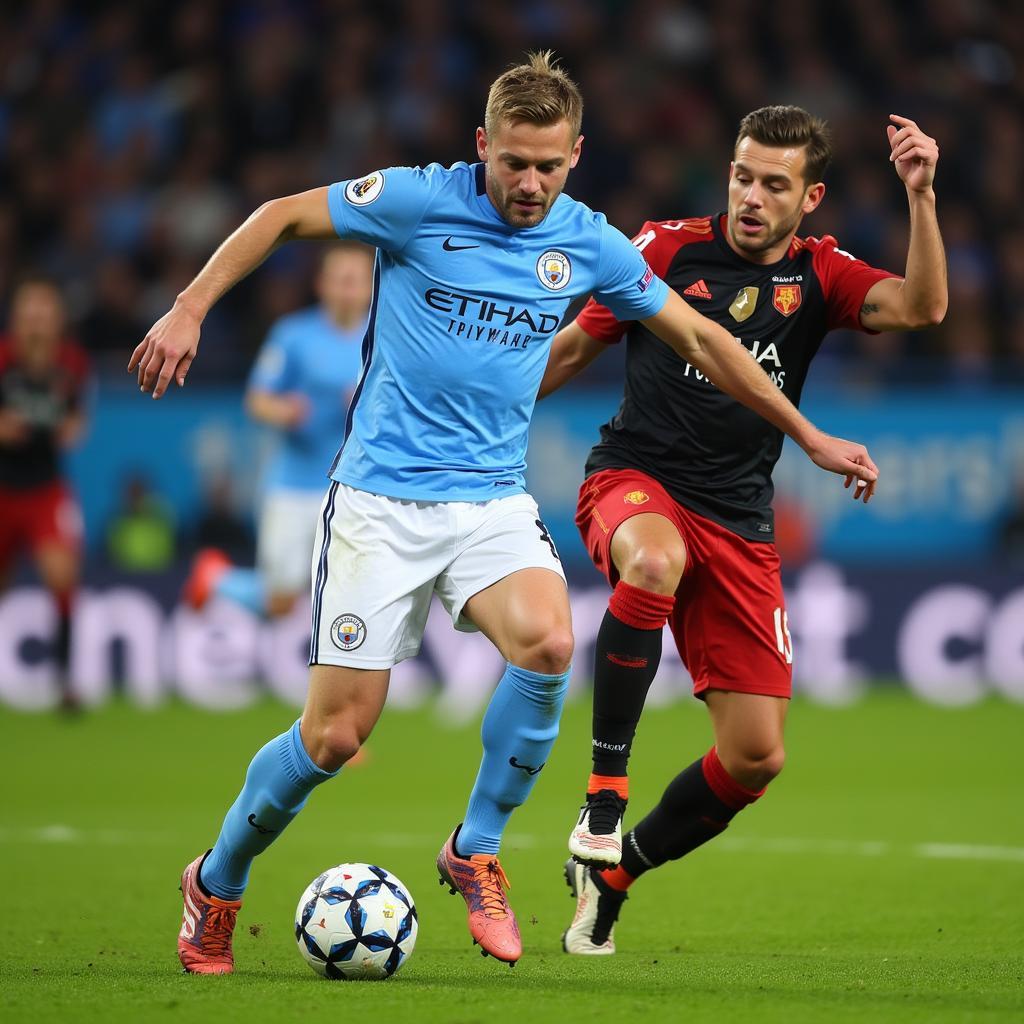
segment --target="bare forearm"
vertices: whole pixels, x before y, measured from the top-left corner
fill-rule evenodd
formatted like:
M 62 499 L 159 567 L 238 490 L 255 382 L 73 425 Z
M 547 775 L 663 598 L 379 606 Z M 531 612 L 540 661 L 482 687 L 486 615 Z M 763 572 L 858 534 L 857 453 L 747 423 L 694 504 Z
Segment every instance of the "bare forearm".
M 336 237 L 328 209 L 327 186 L 269 201 L 256 210 L 238 229 L 223 242 L 194 280 L 178 297 L 176 304 L 183 307 L 200 322 L 219 298 L 262 263 L 278 246 L 292 239 L 327 239 Z
M 592 362 L 606 347 L 604 343 L 592 338 L 574 321 L 560 330 L 553 340 L 548 362 L 538 392 L 538 398 L 542 399 L 558 389 Z
M 697 313 L 671 290 L 665 305 L 656 316 L 644 321 L 645 325 L 672 348 L 683 359 L 699 370 L 723 391 L 750 408 L 791 437 L 805 449 L 814 442 L 817 431 L 799 412 L 772 381 L 735 337 L 719 324 Z
M 935 192 L 929 189 L 925 192 L 908 191 L 910 218 L 910 238 L 905 277 L 901 289 L 908 319 L 923 326 L 941 321 L 947 309 L 947 271 L 945 254 L 936 214 Z
M 778 387 L 741 344 L 723 328 L 711 323 L 712 330 L 702 327 L 697 330 L 697 344 L 687 360 L 723 391 L 760 415 L 806 448 L 816 431 L 814 427 L 785 396 Z
M 538 399 L 543 399 L 561 387 L 582 370 L 587 363 L 581 361 L 561 360 L 556 363 L 549 362 L 541 382 L 538 392 Z
M 269 392 L 249 391 L 246 395 L 245 402 L 246 410 L 252 419 L 277 428 L 288 428 L 294 425 L 298 416 L 294 397 L 289 395 L 277 395 Z
M 218 247 L 197 276 L 179 295 L 177 300 L 201 322 L 221 296 L 255 269 L 283 242 L 287 240 L 291 224 L 285 203 L 276 200 L 264 204 L 258 209 Z

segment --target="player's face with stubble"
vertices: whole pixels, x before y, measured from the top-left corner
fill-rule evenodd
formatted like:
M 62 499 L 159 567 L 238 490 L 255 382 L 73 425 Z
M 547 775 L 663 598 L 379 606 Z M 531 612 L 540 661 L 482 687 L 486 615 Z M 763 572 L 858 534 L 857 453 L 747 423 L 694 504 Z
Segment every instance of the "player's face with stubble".
M 510 225 L 517 228 L 532 227 L 540 223 L 564 188 L 569 171 L 578 162 L 583 136 L 573 137 L 565 120 L 549 125 L 537 125 L 524 122 L 513 123 L 503 122 L 489 138 L 482 128 L 477 128 L 477 143 L 479 158 L 485 163 L 488 195 L 497 210 Z
M 755 262 L 774 262 L 783 256 L 804 215 L 817 205 L 825 188 L 819 183 L 809 183 L 804 180 L 805 148 L 783 148 L 766 146 L 746 137 L 737 146 L 730 172 L 728 199 L 728 238 L 734 249 Z

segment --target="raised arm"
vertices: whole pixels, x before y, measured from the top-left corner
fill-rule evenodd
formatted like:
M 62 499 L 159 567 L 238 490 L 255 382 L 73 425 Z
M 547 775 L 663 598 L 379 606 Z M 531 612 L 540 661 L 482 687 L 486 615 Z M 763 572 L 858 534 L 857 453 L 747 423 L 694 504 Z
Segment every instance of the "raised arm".
M 857 479 L 854 497 L 869 500 L 879 473 L 864 446 L 828 435 L 817 428 L 802 415 L 738 341 L 722 327 L 698 313 L 671 290 L 667 301 L 658 314 L 644 321 L 647 327 L 676 351 L 679 356 L 701 371 L 722 390 L 759 414 L 792 438 L 819 467 L 846 476 L 846 485 Z
M 173 379 L 182 387 L 197 349 L 202 322 L 210 309 L 220 297 L 257 267 L 280 245 L 292 239 L 327 239 L 337 237 L 328 211 L 327 188 L 322 187 L 265 203 L 222 243 L 193 281 L 178 295 L 172 308 L 152 326 L 144 339 L 135 349 L 128 364 L 128 371 L 137 370 L 140 389 L 159 399 Z
M 878 331 L 917 329 L 937 324 L 944 318 L 948 302 L 946 261 L 936 214 L 936 201 L 933 185 L 938 157 L 938 147 L 935 140 L 925 135 L 913 120 L 898 115 L 890 115 L 891 124 L 886 128 L 891 149 L 890 159 L 907 190 L 910 219 L 910 236 L 904 280 L 888 279 L 877 282 L 866 294 L 860 315 L 861 326 Z
M 570 379 L 581 371 L 606 349 L 607 345 L 603 342 L 592 337 L 574 320 L 558 332 L 552 342 L 547 365 L 538 392 L 538 398 L 543 399 L 566 383 Z

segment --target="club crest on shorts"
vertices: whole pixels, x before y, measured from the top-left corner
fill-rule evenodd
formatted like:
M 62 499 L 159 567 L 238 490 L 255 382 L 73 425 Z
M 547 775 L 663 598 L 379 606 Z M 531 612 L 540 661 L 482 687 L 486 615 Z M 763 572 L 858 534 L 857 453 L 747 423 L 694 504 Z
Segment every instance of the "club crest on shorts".
M 384 185 L 384 175 L 382 171 L 377 171 L 361 179 L 354 179 L 347 184 L 344 191 L 346 200 L 353 205 L 362 206 L 372 203 L 382 192 Z
M 339 616 L 332 623 L 330 633 L 332 641 L 336 647 L 346 652 L 354 650 L 361 646 L 366 638 L 367 632 L 366 626 L 362 619 L 353 614 L 347 613 Z
M 636 505 L 640 505 L 650 500 L 648 494 L 642 490 L 634 490 L 625 494 L 623 497 L 624 502 Z
M 774 286 L 773 305 L 779 312 L 788 317 L 792 313 L 801 305 L 802 297 L 800 284 L 780 284 Z
M 536 269 L 539 280 L 549 289 L 555 291 L 561 290 L 567 286 L 571 278 L 571 263 L 565 254 L 556 250 L 548 250 L 541 255 L 537 262 Z

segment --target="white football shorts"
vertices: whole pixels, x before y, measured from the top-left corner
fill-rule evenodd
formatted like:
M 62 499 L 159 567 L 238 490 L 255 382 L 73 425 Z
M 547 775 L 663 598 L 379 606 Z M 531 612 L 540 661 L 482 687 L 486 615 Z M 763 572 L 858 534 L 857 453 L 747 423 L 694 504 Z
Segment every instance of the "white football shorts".
M 256 564 L 270 593 L 302 593 L 310 587 L 309 561 L 315 538 L 318 519 L 323 501 L 322 491 L 316 490 L 280 489 L 268 491 L 263 501 L 259 517 Z
M 518 570 L 537 567 L 548 569 L 565 579 L 558 555 L 531 495 L 519 494 L 483 502 L 420 502 L 381 496 L 332 482 L 321 508 L 313 552 L 312 627 L 310 663 L 362 668 L 388 668 L 416 654 L 419 649 L 432 595 L 436 592 L 458 631 L 473 632 L 477 628 L 462 615 L 464 604 L 475 594 Z

